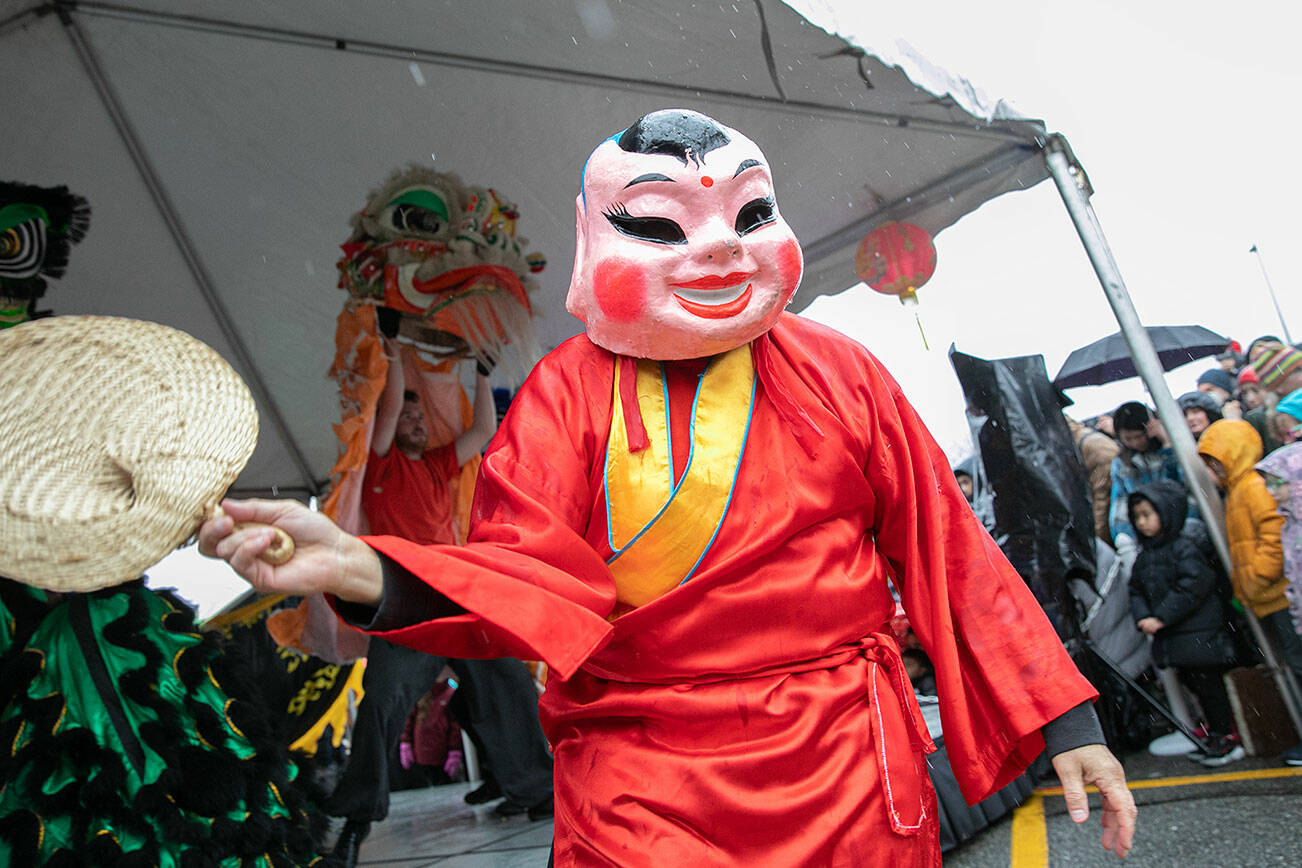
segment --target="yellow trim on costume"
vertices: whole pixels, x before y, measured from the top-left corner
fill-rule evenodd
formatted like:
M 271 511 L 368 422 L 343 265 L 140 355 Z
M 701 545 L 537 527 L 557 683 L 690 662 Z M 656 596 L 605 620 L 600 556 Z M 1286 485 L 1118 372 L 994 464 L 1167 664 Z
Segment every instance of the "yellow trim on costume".
M 278 604 L 286 598 L 285 594 L 264 597 L 239 608 L 226 612 L 217 614 L 203 622 L 200 626 L 205 630 L 223 630 L 237 623 L 250 624 L 264 611 Z
M 232 699 L 227 699 L 223 706 L 223 716 L 227 724 L 235 733 L 239 737 L 247 740 L 247 736 L 234 724 L 229 714 L 229 707 L 236 700 Z
M 317 745 L 327 726 L 333 726 L 331 737 L 332 747 L 339 747 L 348 721 L 348 697 L 351 690 L 356 696 L 356 702 L 360 702 L 365 694 L 362 683 L 365 667 L 363 660 L 350 664 L 351 669 L 343 687 L 339 692 L 330 706 L 316 721 L 312 726 L 290 745 L 290 751 L 300 751 L 310 755 L 315 755 Z
M 754 394 L 755 375 L 749 344 L 712 359 L 699 382 L 692 410 L 689 462 L 678 484 L 674 482 L 666 388 L 660 362 L 637 360 L 636 395 L 650 446 L 634 454 L 629 451 L 620 387 L 620 367 L 617 361 L 614 378 L 612 421 L 606 456 L 605 483 L 610 544 L 614 555 L 608 564 L 615 579 L 618 602 L 635 607 L 652 601 L 688 579 L 710 547 L 727 511 L 747 437 Z

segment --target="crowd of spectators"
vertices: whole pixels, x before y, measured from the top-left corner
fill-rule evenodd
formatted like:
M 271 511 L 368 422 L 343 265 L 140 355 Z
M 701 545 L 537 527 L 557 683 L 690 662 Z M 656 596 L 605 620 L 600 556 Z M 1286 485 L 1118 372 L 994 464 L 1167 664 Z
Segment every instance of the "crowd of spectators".
M 1249 612 L 1259 621 L 1277 659 L 1302 682 L 1302 351 L 1271 336 L 1254 339 L 1243 356 L 1229 349 L 1218 357 L 1219 366 L 1199 375 L 1194 389 L 1176 399 L 1200 454 L 1223 494 L 1231 567 L 1226 577 L 1164 427 L 1151 408 L 1137 401 L 1071 427 L 1091 481 L 1099 537 L 1113 546 L 1129 577 L 1131 609 L 1137 629 L 1153 637 L 1154 662 L 1174 669 L 1183 685 L 1197 698 L 1203 714 L 1201 733 L 1208 739 L 1199 761 L 1219 766 L 1245 755 L 1231 719 L 1223 674 L 1242 659 L 1231 628 L 1236 610 Z M 1288 765 L 1302 765 L 1302 745 L 1282 754 Z M 1100 465 L 1110 455 L 1105 494 Z

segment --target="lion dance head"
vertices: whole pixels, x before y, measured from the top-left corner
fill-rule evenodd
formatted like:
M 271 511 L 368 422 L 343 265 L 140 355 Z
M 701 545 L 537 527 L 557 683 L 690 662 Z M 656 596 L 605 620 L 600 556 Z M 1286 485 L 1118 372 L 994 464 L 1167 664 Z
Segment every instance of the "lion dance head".
M 456 175 L 413 166 L 396 172 L 369 197 L 365 207 L 351 219 L 353 232 L 342 248 L 339 286 L 351 295 L 349 303 L 376 305 L 380 330 L 435 356 L 511 362 L 511 367 L 527 371 L 539 356 L 532 328 L 530 295 L 537 286 L 532 277 L 546 266 L 541 254 L 526 252 L 527 239 L 516 235 L 519 212 L 494 189 L 466 185 Z
M 66 186 L 44 187 L 12 182 L 0 182 L 0 328 L 7 328 L 50 313 L 36 310 L 36 303 L 45 293 L 48 278 L 61 278 L 67 266 L 71 246 L 83 239 L 89 226 L 91 208 L 85 198 L 71 193 Z

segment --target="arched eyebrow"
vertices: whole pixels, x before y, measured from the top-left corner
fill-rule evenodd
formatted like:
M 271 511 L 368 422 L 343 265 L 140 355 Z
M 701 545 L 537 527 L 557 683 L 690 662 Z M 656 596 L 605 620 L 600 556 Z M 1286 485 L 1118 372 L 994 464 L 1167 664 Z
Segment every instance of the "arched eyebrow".
M 735 172 L 733 177 L 736 177 L 746 170 L 762 165 L 759 161 L 752 159 L 748 159 L 741 162 Z
M 639 176 L 626 184 L 624 189 L 626 189 L 640 183 L 654 181 L 663 181 L 674 182 L 674 179 L 662 174 L 656 173 L 650 173 Z

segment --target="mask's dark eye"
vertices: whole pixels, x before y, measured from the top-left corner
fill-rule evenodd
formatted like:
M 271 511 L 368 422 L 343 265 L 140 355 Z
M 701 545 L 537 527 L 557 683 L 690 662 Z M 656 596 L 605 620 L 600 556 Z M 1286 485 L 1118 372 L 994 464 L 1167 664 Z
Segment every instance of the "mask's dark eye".
M 776 220 L 774 200 L 770 198 L 762 198 L 751 201 L 741 208 L 736 219 L 735 228 L 739 235 L 744 235 Z
M 683 231 L 677 223 L 670 219 L 657 217 L 632 217 L 623 206 L 615 206 L 602 213 L 617 231 L 626 236 L 641 240 L 670 245 L 685 244 L 687 240 Z

